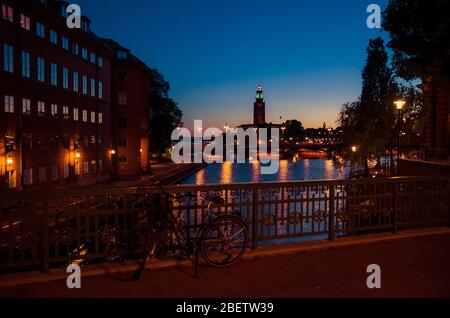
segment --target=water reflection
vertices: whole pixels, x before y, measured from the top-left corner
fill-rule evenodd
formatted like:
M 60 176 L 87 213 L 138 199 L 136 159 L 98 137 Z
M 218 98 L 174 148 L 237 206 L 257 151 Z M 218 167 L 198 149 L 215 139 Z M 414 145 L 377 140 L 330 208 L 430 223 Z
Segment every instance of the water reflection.
M 309 180 L 326 179 L 344 179 L 348 171 L 345 169 L 340 170 L 334 167 L 332 160 L 322 159 L 310 159 L 308 160 L 300 160 L 296 162 L 288 160 L 280 160 L 280 166 L 277 174 L 269 175 L 261 175 L 261 165 L 259 162 L 240 164 L 233 163 L 213 164 L 208 165 L 206 168 L 187 178 L 180 183 L 184 184 L 195 184 L 199 185 L 206 184 L 224 184 L 244 182 L 283 181 Z

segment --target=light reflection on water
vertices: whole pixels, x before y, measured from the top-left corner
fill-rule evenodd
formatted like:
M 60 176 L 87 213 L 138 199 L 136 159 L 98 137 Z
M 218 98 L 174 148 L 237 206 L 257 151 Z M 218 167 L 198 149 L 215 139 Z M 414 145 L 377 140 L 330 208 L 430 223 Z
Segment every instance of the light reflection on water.
M 209 184 L 221 184 L 257 182 L 267 182 L 309 180 L 328 179 L 342 179 L 346 177 L 348 171 L 345 169 L 338 169 L 334 167 L 332 160 L 328 159 L 307 159 L 294 162 L 288 160 L 280 160 L 280 164 L 278 173 L 271 175 L 261 175 L 260 162 L 237 164 L 233 163 L 211 164 L 204 169 L 186 178 L 180 184 L 194 184 L 198 185 Z

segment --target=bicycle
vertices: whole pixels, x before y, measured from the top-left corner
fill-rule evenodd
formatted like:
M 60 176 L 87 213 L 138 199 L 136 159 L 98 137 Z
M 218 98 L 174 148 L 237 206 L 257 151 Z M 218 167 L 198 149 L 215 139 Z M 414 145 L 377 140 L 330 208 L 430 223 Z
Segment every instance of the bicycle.
M 191 227 L 186 225 L 180 212 L 177 216 L 171 208 L 171 201 L 178 205 L 182 199 L 188 197 L 190 201 L 194 195 L 190 193 L 178 196 L 165 191 L 161 184 L 156 183 L 165 198 L 165 203 L 161 216 L 152 219 L 149 214 L 139 216 L 135 231 L 144 241 L 144 252 L 141 259 L 137 260 L 139 265 L 133 274 L 133 278 L 137 280 L 141 278 L 149 259 L 155 257 L 159 247 L 165 247 L 166 251 L 173 250 L 187 250 L 191 256 L 194 256 L 195 268 L 194 278 L 198 276 L 199 249 L 203 258 L 207 264 L 213 267 L 228 267 L 239 261 L 246 251 L 248 243 L 248 231 L 247 224 L 238 213 L 229 213 L 225 210 L 214 213 L 213 206 L 220 206 L 225 204 L 225 200 L 219 195 L 208 194 L 205 199 L 208 203 L 206 210 L 206 215 L 202 222 L 195 231 L 193 239 L 187 239 L 186 233 Z

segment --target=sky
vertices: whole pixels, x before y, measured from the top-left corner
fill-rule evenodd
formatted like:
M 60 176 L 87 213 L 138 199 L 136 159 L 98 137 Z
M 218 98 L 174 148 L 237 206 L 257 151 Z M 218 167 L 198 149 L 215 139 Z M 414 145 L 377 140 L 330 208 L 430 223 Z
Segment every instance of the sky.
M 340 105 L 358 98 L 361 88 L 361 72 L 365 62 L 367 45 L 370 38 L 381 36 L 388 40 L 386 33 L 366 27 L 367 6 L 372 3 L 379 4 L 382 9 L 386 8 L 387 0 L 162 0 L 76 0 L 81 7 L 82 14 L 90 17 L 92 30 L 100 36 L 113 38 L 129 49 L 149 66 L 158 69 L 171 84 L 170 96 L 178 103 L 184 114 L 183 120 L 187 128 L 192 127 L 194 119 L 202 119 L 204 127 L 223 127 L 226 121 L 230 127 L 252 122 L 255 91 L 260 82 L 263 88 L 266 105 L 266 121 L 276 123 L 291 119 L 300 120 L 305 127 L 320 128 L 325 121 L 329 127 L 335 127 Z

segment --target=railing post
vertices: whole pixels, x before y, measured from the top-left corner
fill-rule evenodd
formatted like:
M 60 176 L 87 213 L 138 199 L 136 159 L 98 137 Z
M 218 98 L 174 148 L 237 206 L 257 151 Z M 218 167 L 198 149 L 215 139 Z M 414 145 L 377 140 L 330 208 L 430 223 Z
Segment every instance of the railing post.
M 49 198 L 45 198 L 44 201 L 43 221 L 42 228 L 43 234 L 42 232 L 43 238 L 42 244 L 43 252 L 43 272 L 45 273 L 49 271 L 49 263 L 50 265 L 49 258 L 49 223 L 48 206 L 48 202 Z
M 393 228 L 393 232 L 396 233 L 398 232 L 398 210 L 399 206 L 398 201 L 398 192 L 397 188 L 398 184 L 397 182 L 394 182 L 393 199 L 393 211 L 392 220 Z
M 335 216 L 334 205 L 334 201 L 335 197 L 334 192 L 334 186 L 333 184 L 329 186 L 329 211 L 328 228 L 329 226 L 328 233 L 328 238 L 330 241 L 335 239 L 335 224 L 334 220 Z
M 258 206 L 257 201 L 258 203 L 258 190 L 257 188 L 253 188 L 252 193 L 253 191 L 252 200 L 252 249 L 256 249 L 257 248 L 258 238 Z

